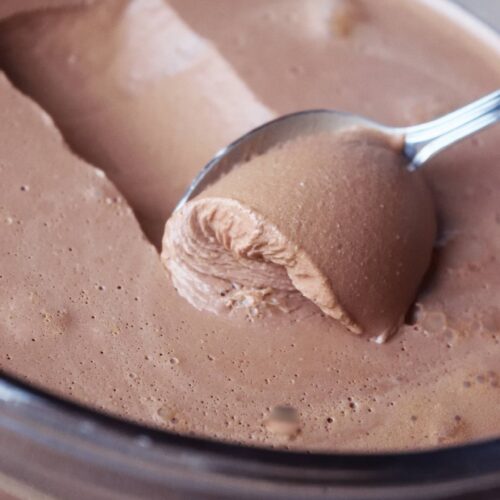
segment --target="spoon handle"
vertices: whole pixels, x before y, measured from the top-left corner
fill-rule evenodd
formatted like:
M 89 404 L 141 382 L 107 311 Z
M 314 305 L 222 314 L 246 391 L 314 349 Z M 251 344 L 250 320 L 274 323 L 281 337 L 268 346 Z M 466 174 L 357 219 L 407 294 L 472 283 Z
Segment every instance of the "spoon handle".
M 404 153 L 411 161 L 409 169 L 414 171 L 430 158 L 440 151 L 488 126 L 500 121 L 500 89 L 461 108 L 430 122 L 415 126 L 401 129 L 405 139 Z

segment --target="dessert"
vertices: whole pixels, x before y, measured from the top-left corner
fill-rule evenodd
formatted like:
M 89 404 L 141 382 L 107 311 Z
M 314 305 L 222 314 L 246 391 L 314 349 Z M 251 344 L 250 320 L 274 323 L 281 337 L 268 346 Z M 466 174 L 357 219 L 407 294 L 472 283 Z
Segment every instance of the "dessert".
M 367 333 L 381 343 L 399 328 L 429 265 L 435 233 L 435 224 L 432 197 L 420 174 L 409 172 L 399 146 L 390 137 L 368 130 L 349 130 L 318 133 L 284 142 L 234 168 L 174 214 L 167 224 L 164 238 L 162 257 L 180 294 L 196 307 L 213 312 L 243 311 L 251 319 L 277 311 L 286 312 L 314 303 L 325 315 L 340 321 L 352 334 Z
M 137 215 L 151 240 L 158 246 L 165 221 L 190 179 L 218 148 L 273 114 L 312 108 L 345 109 L 393 125 L 422 122 L 500 87 L 499 52 L 421 2 L 296 0 L 212 1 L 115 0 L 19 15 L 0 22 L 0 66 L 14 84 L 1 79 L 0 176 L 5 191 L 0 201 L 0 333 L 2 337 L 2 369 L 50 391 L 120 417 L 170 430 L 237 442 L 316 451 L 413 449 L 464 442 L 500 435 L 500 399 L 498 359 L 500 353 L 499 188 L 498 128 L 489 129 L 434 158 L 422 173 L 435 199 L 439 230 L 432 269 L 406 322 L 384 346 L 350 334 L 318 308 L 300 309 L 252 322 L 199 311 L 176 293 L 161 262 L 158 250 L 147 241 L 133 214 Z M 169 33 L 194 41 L 208 67 L 202 71 L 189 66 L 147 82 L 142 79 L 154 54 L 168 54 L 172 44 Z M 28 94 L 53 116 L 60 135 L 45 113 L 19 91 Z M 208 88 L 200 83 L 212 68 L 218 68 L 214 78 Z M 70 153 L 61 136 L 94 168 Z M 98 173 L 94 166 L 104 170 L 116 187 Z

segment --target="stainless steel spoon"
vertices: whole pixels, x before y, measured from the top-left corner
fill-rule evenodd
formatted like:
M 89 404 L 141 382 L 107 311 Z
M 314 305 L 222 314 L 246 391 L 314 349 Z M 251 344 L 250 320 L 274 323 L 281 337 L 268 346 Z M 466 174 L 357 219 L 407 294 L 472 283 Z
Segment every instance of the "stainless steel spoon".
M 332 110 L 309 110 L 294 113 L 277 118 L 250 131 L 220 151 L 216 155 L 197 175 L 175 208 L 177 210 L 234 166 L 247 160 L 255 154 L 261 154 L 275 145 L 300 136 L 321 132 L 338 130 L 358 126 L 377 130 L 403 141 L 403 153 L 408 160 L 408 169 L 413 171 L 419 168 L 428 160 L 440 151 L 488 126 L 500 121 L 500 89 L 459 109 L 434 120 L 418 125 L 407 127 L 389 127 L 356 115 Z

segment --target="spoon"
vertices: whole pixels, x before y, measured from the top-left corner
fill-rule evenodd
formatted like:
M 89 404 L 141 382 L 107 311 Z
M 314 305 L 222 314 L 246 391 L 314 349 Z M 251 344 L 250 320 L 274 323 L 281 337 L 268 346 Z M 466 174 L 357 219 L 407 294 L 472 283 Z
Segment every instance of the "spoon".
M 415 171 L 436 154 L 457 142 L 500 120 L 500 89 L 467 105 L 441 117 L 425 123 L 408 127 L 389 127 L 360 116 L 348 113 L 325 109 L 300 111 L 277 118 L 250 131 L 218 152 L 212 160 L 208 162 L 195 178 L 176 206 L 175 210 L 179 209 L 188 201 L 236 165 L 246 161 L 252 156 L 263 153 L 278 144 L 302 136 L 322 132 L 331 132 L 355 126 L 374 129 L 393 137 L 398 141 L 403 141 L 403 153 L 408 160 L 408 170 Z

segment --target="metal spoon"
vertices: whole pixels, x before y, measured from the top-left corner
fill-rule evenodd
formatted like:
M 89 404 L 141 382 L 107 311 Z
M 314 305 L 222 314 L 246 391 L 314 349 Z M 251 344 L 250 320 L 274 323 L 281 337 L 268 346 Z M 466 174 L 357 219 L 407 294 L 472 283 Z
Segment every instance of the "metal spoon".
M 403 153 L 408 160 L 408 169 L 413 171 L 419 168 L 434 155 L 457 142 L 500 120 L 500 89 L 459 109 L 434 120 L 418 125 L 407 127 L 389 127 L 356 115 L 332 110 L 310 110 L 298 112 L 283 116 L 266 123 L 250 131 L 220 151 L 206 165 L 195 178 L 175 208 L 177 210 L 234 166 L 247 160 L 255 154 L 261 154 L 275 145 L 297 137 L 321 132 L 338 130 L 358 126 L 377 130 L 403 141 Z

